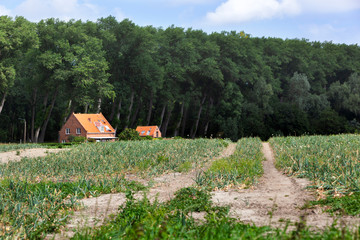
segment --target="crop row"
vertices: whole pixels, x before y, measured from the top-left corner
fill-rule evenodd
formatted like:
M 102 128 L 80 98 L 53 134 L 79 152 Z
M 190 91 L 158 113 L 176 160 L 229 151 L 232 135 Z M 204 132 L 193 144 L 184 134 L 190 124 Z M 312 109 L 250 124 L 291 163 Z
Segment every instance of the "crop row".
M 307 178 L 314 182 L 315 186 L 327 190 L 339 192 L 360 191 L 360 158 L 359 153 L 360 139 L 360 135 L 337 135 L 333 136 L 314 136 L 292 137 L 277 137 L 270 140 L 272 146 L 275 154 L 276 162 L 277 167 L 284 170 L 288 174 Z
M 43 147 L 42 145 L 38 144 L 0 144 L 0 152 L 5 152 L 17 150 L 33 148 L 39 148 Z
M 234 186 L 239 186 L 246 187 L 255 183 L 262 174 L 263 172 L 262 162 L 264 158 L 262 151 L 262 144 L 260 138 L 243 138 L 237 142 L 237 145 L 234 154 L 226 158 L 215 160 L 211 165 L 209 169 L 197 176 L 196 181 L 199 186 L 206 186 L 212 189 L 219 189 L 228 188 Z
M 12 178 L 17 177 L 29 181 L 39 181 L 45 179 L 49 179 L 55 181 L 67 181 L 84 177 L 90 178 L 91 177 L 121 175 L 128 172 L 137 173 L 147 176 L 151 176 L 163 173 L 167 171 L 175 171 L 183 169 L 186 166 L 194 167 L 203 164 L 204 160 L 215 157 L 227 145 L 226 141 L 213 139 L 213 140 L 202 139 L 192 140 L 180 139 L 182 140 L 144 141 L 123 141 L 108 143 L 84 144 L 72 149 L 55 154 L 51 154 L 44 158 L 25 158 L 18 162 L 14 162 L 4 165 L 0 165 L 0 178 Z

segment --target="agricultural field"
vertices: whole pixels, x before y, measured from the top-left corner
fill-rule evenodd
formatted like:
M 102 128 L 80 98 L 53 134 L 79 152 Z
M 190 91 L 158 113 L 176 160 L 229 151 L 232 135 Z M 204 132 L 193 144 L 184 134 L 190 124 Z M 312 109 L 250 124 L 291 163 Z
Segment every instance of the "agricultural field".
M 360 214 L 360 157 L 359 153 L 360 147 L 360 135 L 348 135 L 318 136 L 288 137 L 280 137 L 272 138 L 270 141 L 274 151 L 276 160 L 276 167 L 280 169 L 289 175 L 306 178 L 313 182 L 313 186 L 317 191 L 321 200 L 316 203 L 330 205 L 330 211 L 336 211 L 342 209 L 345 213 L 355 215 Z
M 303 222 L 291 223 L 281 218 L 293 213 L 295 217 L 301 216 L 303 209 L 289 207 L 289 203 L 307 194 L 299 188 L 295 189 L 298 195 L 290 196 L 295 190 L 290 188 L 293 181 L 279 172 L 268 171 L 274 163 L 267 155 L 272 149 L 263 150 L 265 145 L 257 138 L 244 138 L 235 143 L 225 140 L 215 139 L 140 141 L 121 141 L 110 143 L 95 143 L 81 144 L 64 151 L 41 158 L 24 158 L 19 162 L 11 162 L 0 165 L 0 239 L 7 239 L 95 239 L 279 239 L 352 239 L 360 234 L 360 229 L 341 228 L 332 225 L 316 232 Z M 83 204 L 86 199 L 97 204 L 97 198 L 105 195 L 124 197 L 116 212 L 100 225 L 73 229 L 71 234 L 66 236 L 68 224 L 75 214 L 84 210 Z M 283 159 L 278 153 L 296 151 L 280 141 L 288 139 L 294 144 L 303 138 L 275 138 L 270 140 L 278 159 Z M 181 186 L 170 199 L 163 199 L 153 194 L 159 191 L 166 195 L 174 183 Z M 308 178 L 305 167 L 299 171 L 290 171 L 292 168 L 281 165 L 277 161 L 276 165 L 290 174 Z M 255 209 L 251 217 L 263 217 L 262 224 L 244 222 L 244 212 L 249 212 Z M 339 184 L 334 184 L 333 191 L 355 192 L 355 188 Z M 353 139 L 348 141 L 358 144 L 355 135 L 333 137 Z M 182 186 L 178 180 L 187 178 L 192 185 Z M 278 217 L 283 222 L 281 227 L 270 222 Z M 275 197 L 284 189 L 282 198 L 278 197 L 275 210 Z M 161 184 L 156 179 L 166 179 Z M 299 162 L 304 160 L 299 154 Z M 332 138 L 329 143 L 336 141 Z M 289 210 L 284 214 L 283 209 Z M 300 207 L 302 202 L 298 201 Z
M 100 194 L 133 190 L 134 191 L 142 190 L 146 187 L 136 182 L 125 180 L 124 176 L 129 173 L 136 174 L 145 178 L 155 176 L 170 171 L 187 171 L 194 167 L 201 166 L 204 162 L 216 156 L 228 143 L 222 140 L 213 140 L 199 139 L 195 140 L 144 141 L 85 144 L 80 145 L 69 150 L 55 154 L 51 154 L 43 158 L 24 158 L 19 162 L 12 162 L 0 165 L 0 211 L 1 219 L 0 228 L 1 237 L 30 238 L 41 238 L 47 232 L 53 232 L 66 222 L 71 212 L 79 207 L 77 200 L 86 197 L 94 197 Z

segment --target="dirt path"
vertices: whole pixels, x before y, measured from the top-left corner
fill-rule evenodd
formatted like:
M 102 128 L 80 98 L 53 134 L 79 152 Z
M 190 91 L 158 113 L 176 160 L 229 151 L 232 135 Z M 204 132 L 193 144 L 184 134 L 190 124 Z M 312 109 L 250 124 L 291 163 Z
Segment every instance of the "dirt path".
M 263 152 L 267 160 L 263 162 L 264 173 L 255 189 L 247 189 L 239 191 L 232 190 L 228 192 L 218 191 L 213 193 L 213 202 L 222 205 L 227 205 L 231 206 L 231 216 L 236 218 L 246 223 L 253 223 L 258 226 L 269 225 L 280 227 L 288 221 L 293 223 L 298 222 L 303 215 L 307 224 L 317 228 L 323 228 L 332 224 L 334 219 L 327 214 L 323 213 L 320 208 L 314 209 L 301 210 L 301 208 L 307 201 L 316 199 L 313 192 L 305 189 L 306 186 L 310 185 L 310 182 L 305 179 L 293 178 L 288 177 L 277 170 L 274 165 L 274 157 L 269 143 L 263 143 Z M 341 219 L 347 223 L 356 224 L 360 224 L 359 219 L 350 217 L 346 217 Z
M 19 161 L 22 160 L 20 159 L 25 157 L 32 158 L 39 157 L 43 157 L 50 153 L 56 153 L 61 151 L 68 150 L 69 149 L 56 149 L 38 148 L 34 148 L 32 149 L 21 149 L 13 151 L 7 152 L 1 152 L 0 155 L 0 163 L 7 163 L 11 161 Z
M 94 198 L 83 199 L 81 202 L 85 207 L 79 211 L 75 212 L 70 221 L 65 227 L 66 231 L 56 235 L 54 239 L 67 239 L 73 235 L 75 230 L 83 228 L 84 226 L 91 227 L 101 225 L 109 215 L 117 213 L 119 206 L 126 202 L 125 193 L 118 193 L 116 194 L 107 194 Z M 201 169 L 195 169 L 187 173 L 172 173 L 163 175 L 153 179 L 153 188 L 152 186 L 147 194 L 146 192 L 148 198 L 152 200 L 156 198 L 161 202 L 167 201 L 171 199 L 176 191 L 182 188 L 188 187 L 194 184 L 194 180 L 198 172 L 204 170 L 209 166 L 210 162 L 209 162 Z M 236 148 L 236 143 L 231 143 L 216 159 L 227 157 L 233 154 Z M 143 193 L 139 193 L 134 196 L 140 199 L 143 195 Z M 131 179 L 137 180 L 135 176 L 131 176 Z M 46 238 L 52 239 L 53 235 L 50 235 Z M 143 179 L 141 182 L 145 183 Z

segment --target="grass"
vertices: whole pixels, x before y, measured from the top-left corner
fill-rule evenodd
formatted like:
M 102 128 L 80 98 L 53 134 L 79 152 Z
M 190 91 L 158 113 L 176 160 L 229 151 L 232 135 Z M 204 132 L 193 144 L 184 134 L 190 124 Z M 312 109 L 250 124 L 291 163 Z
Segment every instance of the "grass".
M 354 215 L 359 215 L 360 211 L 360 203 L 353 198 L 360 195 L 360 158 L 359 153 L 360 139 L 360 135 L 348 135 L 323 136 L 283 137 L 272 138 L 270 141 L 274 151 L 276 160 L 276 166 L 288 174 L 300 177 L 305 177 L 312 181 L 319 194 L 319 198 L 325 198 L 320 201 L 311 203 L 330 206 L 329 211 L 335 212 L 341 209 L 347 214 Z
M 229 157 L 216 160 L 212 163 L 209 169 L 197 176 L 196 181 L 199 186 L 206 186 L 212 189 L 226 189 L 233 186 L 244 187 L 253 185 L 262 174 L 263 173 L 262 162 L 264 158 L 262 151 L 262 144 L 260 138 L 243 138 L 237 142 L 235 153 Z

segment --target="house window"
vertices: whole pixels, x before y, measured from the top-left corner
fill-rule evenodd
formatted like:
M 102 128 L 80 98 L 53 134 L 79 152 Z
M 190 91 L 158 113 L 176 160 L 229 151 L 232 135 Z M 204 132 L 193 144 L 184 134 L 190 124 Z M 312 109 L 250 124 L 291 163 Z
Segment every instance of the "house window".
M 76 128 L 76 134 L 81 134 L 81 128 Z
M 145 131 L 141 131 L 140 135 L 141 133 L 141 135 L 145 134 Z
M 66 135 L 69 135 L 70 133 L 70 128 L 66 128 L 66 132 L 65 130 Z
M 99 132 L 104 132 L 104 125 L 101 125 L 99 129 L 101 131 Z
M 66 141 L 67 140 L 62 140 L 62 143 L 65 143 Z
M 146 135 L 149 135 L 150 134 L 150 130 L 149 132 L 148 130 Z

